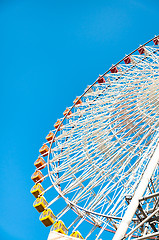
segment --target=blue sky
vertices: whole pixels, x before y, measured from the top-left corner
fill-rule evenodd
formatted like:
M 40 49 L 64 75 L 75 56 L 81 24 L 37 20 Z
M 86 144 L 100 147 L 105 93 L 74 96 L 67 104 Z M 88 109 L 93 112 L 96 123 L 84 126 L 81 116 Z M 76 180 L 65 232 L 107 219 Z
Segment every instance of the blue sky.
M 87 85 L 93 83 L 100 74 L 104 73 L 110 66 L 118 61 L 141 44 L 145 42 L 159 33 L 158 23 L 159 1 L 155 0 L 111 0 L 102 0 L 98 1 L 94 0 L 66 1 L 44 0 L 16 0 L 0 0 L 0 26 L 1 36 L 0 40 L 1 92 L 0 96 L 1 104 L 1 156 L 0 179 L 1 201 L 0 234 L 0 238 L 4 240 L 25 240 L 46 239 L 50 229 L 45 228 L 38 219 L 40 214 L 32 207 L 34 198 L 30 193 L 30 189 L 33 185 L 31 175 L 34 171 L 34 162 L 37 158 L 39 149 L 44 141 L 44 139 L 55 122 L 62 114 L 66 107 L 71 105 L 76 96 L 82 94 Z

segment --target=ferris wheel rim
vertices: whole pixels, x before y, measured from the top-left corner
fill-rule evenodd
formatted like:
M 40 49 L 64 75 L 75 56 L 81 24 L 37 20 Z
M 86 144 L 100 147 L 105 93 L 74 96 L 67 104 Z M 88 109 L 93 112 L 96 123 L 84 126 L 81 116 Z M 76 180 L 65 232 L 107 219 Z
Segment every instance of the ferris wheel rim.
M 78 97 L 78 98 L 70 108 L 66 115 L 63 117 L 61 122 L 55 132 L 52 140 L 51 141 L 49 150 L 48 155 L 48 161 L 50 156 L 51 150 L 51 148 L 56 136 L 56 135 L 62 124 L 69 114 L 73 108 L 74 108 L 78 101 L 79 100 L 93 87 L 91 86 L 94 86 L 98 81 L 100 79 L 108 73 L 110 72 L 110 70 L 120 64 L 125 59 L 130 56 L 137 51 L 142 47 L 146 46 L 146 45 L 154 40 L 154 39 L 159 38 L 159 35 L 157 35 L 145 43 L 141 45 L 130 53 L 123 58 L 111 67 L 103 74 L 98 78 L 97 78 L 95 82 L 86 89 L 83 94 Z M 145 56 L 144 61 L 146 58 Z M 155 50 L 158 51 L 159 51 L 159 50 Z
M 85 96 L 86 93 L 96 84 L 99 79 L 107 75 L 107 73 L 109 73 L 111 69 L 119 65 L 125 59 L 133 54 L 137 51 L 142 47 L 146 46 L 147 44 L 151 42 L 155 39 L 159 37 L 159 35 L 157 35 L 145 43 L 141 45 L 123 58 L 111 67 L 103 74 L 91 85 L 85 90 L 83 94 L 79 97 L 78 98 L 74 103 L 69 109 L 69 110 L 66 115 L 62 118 L 62 120 L 60 124 L 56 130 L 54 134 L 53 138 L 51 141 L 49 150 L 47 160 L 48 174 L 51 181 L 54 187 L 58 193 L 65 201 L 69 205 L 75 207 L 76 210 L 77 208 L 85 212 L 86 213 L 90 213 L 94 215 L 98 215 L 103 217 L 115 219 L 122 219 L 122 217 L 118 217 L 114 216 L 101 214 L 93 211 L 87 210 L 80 206 L 74 203 L 70 200 L 65 197 L 60 190 L 54 183 L 51 177 L 50 166 L 50 157 L 52 145 L 55 139 L 56 135 L 62 124 L 67 117 L 68 115 L 75 106 L 80 99 Z M 144 60 L 148 57 L 145 56 L 143 60 Z M 109 84 L 106 89 L 110 86 Z M 159 51 L 158 49 L 155 51 Z M 134 220 L 135 222 L 135 219 Z

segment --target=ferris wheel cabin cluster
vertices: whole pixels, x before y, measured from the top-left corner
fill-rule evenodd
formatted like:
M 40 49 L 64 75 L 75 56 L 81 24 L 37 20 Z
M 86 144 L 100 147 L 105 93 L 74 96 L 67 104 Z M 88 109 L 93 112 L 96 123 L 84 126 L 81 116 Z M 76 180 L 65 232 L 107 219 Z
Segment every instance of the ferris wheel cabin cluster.
M 54 130 L 50 131 L 46 137 L 46 141 L 39 150 L 40 154 L 38 158 L 34 163 L 36 169 L 31 178 L 35 184 L 30 191 L 36 199 L 33 204 L 34 208 L 40 213 L 40 221 L 47 227 L 52 225 L 51 232 L 58 233 L 65 237 L 72 228 L 70 237 L 83 239 L 82 234 L 76 229 L 85 222 L 91 223 L 93 226 L 84 238 L 87 239 L 95 230 L 97 240 L 104 231 L 116 232 L 140 183 L 145 172 L 158 145 L 159 121 L 159 101 L 158 97 L 159 91 L 159 35 L 158 35 L 125 57 L 97 79 L 92 85 L 87 87 L 85 91 L 81 96 L 76 98 L 72 107 L 66 109 L 63 114 L 65 116 L 54 124 Z M 136 237 L 136 239 L 147 239 L 141 237 L 154 234 L 157 230 L 158 212 L 154 214 L 152 219 L 155 223 L 149 220 L 145 220 L 153 210 L 154 206 L 158 206 L 158 195 L 156 194 L 158 187 L 158 168 L 156 167 L 151 176 L 151 187 L 149 183 L 145 188 L 144 195 L 149 196 L 156 193 L 154 198 L 149 197 L 149 202 L 140 202 L 135 210 L 128 227 L 130 231 L 128 235 L 123 234 L 121 238 L 115 238 L 118 239 Z M 58 215 L 55 215 L 50 206 L 60 199 L 64 199 L 66 206 Z M 64 223 L 61 219 L 69 210 L 74 212 L 78 217 L 69 223 Z M 56 189 L 57 195 L 49 203 L 43 195 L 52 189 Z M 44 189 L 42 182 L 49 178 L 49 183 L 48 187 Z M 142 221 L 146 221 L 141 226 L 137 227 Z M 48 239 L 56 239 L 53 234 L 49 236 L 54 236 Z M 151 211 L 148 210 L 151 205 Z M 153 43 L 153 47 L 149 45 Z
M 45 178 L 41 171 L 43 169 L 46 167 L 46 163 L 44 159 L 44 157 L 48 156 L 49 148 L 47 144 L 45 143 L 40 149 L 39 151 L 41 155 L 38 158 L 34 163 L 34 164 L 36 168 L 35 172 L 32 174 L 31 178 L 35 183 L 36 184 L 32 187 L 31 192 L 36 199 L 33 204 L 34 208 L 40 213 L 42 212 L 39 219 L 46 227 L 53 225 L 52 230 L 59 233 L 64 234 L 68 234 L 68 230 L 64 223 L 60 220 L 56 220 L 56 217 L 50 208 L 46 208 L 48 207 L 48 203 L 44 197 L 43 195 L 44 193 L 44 189 L 42 185 L 40 184 Z M 70 236 L 77 238 L 83 239 L 83 238 L 79 231 L 73 231 Z M 46 138 L 48 144 L 52 141 L 53 137 L 53 133 L 54 132 L 50 131 Z M 55 123 L 54 127 L 57 129 L 61 122 L 59 120 Z M 65 110 L 64 114 L 64 116 L 66 112 Z

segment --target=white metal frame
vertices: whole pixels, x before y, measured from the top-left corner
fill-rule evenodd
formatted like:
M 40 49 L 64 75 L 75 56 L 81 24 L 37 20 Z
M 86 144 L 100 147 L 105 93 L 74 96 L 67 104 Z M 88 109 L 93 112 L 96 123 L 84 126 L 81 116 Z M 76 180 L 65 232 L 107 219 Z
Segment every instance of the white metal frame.
M 157 158 L 152 156 L 156 156 L 159 127 L 159 50 L 158 46 L 151 46 L 153 38 L 120 61 L 99 77 L 104 79 L 106 83 L 98 84 L 98 79 L 90 86 L 88 86 L 84 93 L 78 98 L 82 100 L 82 105 L 77 105 L 77 100 L 68 112 L 72 111 L 71 117 L 67 114 L 64 118 L 60 119 L 61 123 L 57 130 L 52 130 L 54 137 L 51 142 L 47 162 L 48 173 L 44 176 L 44 180 L 50 178 L 51 184 L 44 192 L 50 191 L 54 187 L 58 195 L 48 203 L 48 207 L 61 198 L 66 201 L 66 207 L 60 211 L 57 217 L 60 218 L 72 209 L 78 216 L 70 225 L 70 229 L 73 225 L 75 229 L 86 221 L 91 222 L 95 227 L 88 234 L 85 238 L 87 239 L 93 231 L 99 229 L 96 239 L 98 239 L 104 230 L 116 232 L 114 240 L 124 238 L 128 227 L 131 232 L 138 224 L 138 215 L 134 216 L 137 210 L 139 201 L 145 192 L 146 196 L 153 195 L 154 189 L 157 191 L 158 173 Z M 142 206 L 145 212 L 152 204 L 152 200 L 148 203 Z M 131 56 L 131 64 L 123 64 L 124 59 Z M 137 50 L 142 47 L 146 50 L 142 55 L 137 54 Z M 126 196 L 134 196 L 129 206 L 126 200 Z M 118 73 L 110 73 L 113 67 L 117 67 Z M 152 188 L 148 185 L 150 178 L 154 185 Z M 139 228 L 138 237 L 142 234 Z M 151 226 L 147 232 L 149 235 Z M 155 166 L 152 161 L 156 161 Z M 142 187 L 142 193 L 139 191 Z M 145 175 L 147 183 L 145 181 Z

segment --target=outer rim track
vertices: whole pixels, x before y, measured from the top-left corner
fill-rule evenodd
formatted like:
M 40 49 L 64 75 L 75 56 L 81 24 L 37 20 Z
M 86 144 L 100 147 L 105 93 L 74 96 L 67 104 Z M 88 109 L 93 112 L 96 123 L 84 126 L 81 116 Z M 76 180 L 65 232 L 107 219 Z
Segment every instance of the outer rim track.
M 56 130 L 53 138 L 50 144 L 50 146 L 48 154 L 47 164 L 48 170 L 48 174 L 50 178 L 52 184 L 58 193 L 65 201 L 70 207 L 71 208 L 76 208 L 74 209 L 73 209 L 76 213 L 76 210 L 75 209 L 78 209 L 90 214 L 95 215 L 101 216 L 106 218 L 119 219 L 123 219 L 119 217 L 105 215 L 95 212 L 86 210 L 78 205 L 77 205 L 71 201 L 67 199 L 55 185 L 53 181 L 52 180 L 50 170 L 50 156 L 52 145 L 56 136 L 56 135 L 62 124 L 67 117 L 69 113 L 75 106 L 78 100 L 80 100 L 92 87 L 96 84 L 98 80 L 105 76 L 106 74 L 110 72 L 111 69 L 119 65 L 125 59 L 130 56 L 137 51 L 142 47 L 143 47 L 154 40 L 154 39 L 159 38 L 159 35 L 157 35 L 142 45 L 141 45 L 129 54 L 127 55 L 110 68 L 103 74 L 97 79 L 96 80 L 93 84 L 88 87 L 84 92 L 76 101 L 72 106 L 67 113 L 63 118 L 60 124 Z M 148 57 L 146 55 L 143 60 L 144 60 Z M 109 84 L 106 89 L 110 86 Z M 92 224 L 94 224 L 93 221 Z M 159 51 L 159 50 L 155 50 L 158 51 Z M 137 219 L 132 219 L 135 220 Z

